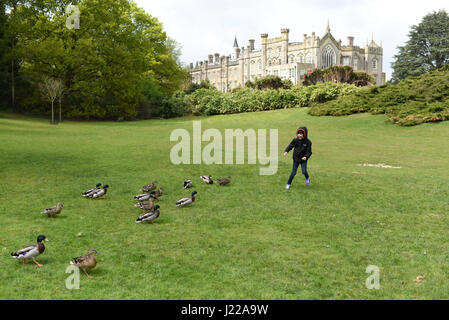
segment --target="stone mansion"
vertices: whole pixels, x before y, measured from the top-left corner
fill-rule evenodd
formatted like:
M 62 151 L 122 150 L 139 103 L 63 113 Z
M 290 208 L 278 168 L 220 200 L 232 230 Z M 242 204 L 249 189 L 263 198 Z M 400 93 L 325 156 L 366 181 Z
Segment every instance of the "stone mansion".
M 324 68 L 334 65 L 349 65 L 358 71 L 367 71 L 375 77 L 377 86 L 385 84 L 385 74 L 383 70 L 383 48 L 372 40 L 362 48 L 353 44 L 354 37 L 349 37 L 347 42 L 344 46 L 341 40 L 335 40 L 330 31 L 329 23 L 325 35 L 321 38 L 312 32 L 311 37 L 304 33 L 303 42 L 289 42 L 289 29 L 281 29 L 281 37 L 268 39 L 268 34 L 261 34 L 261 49 L 255 50 L 255 39 L 250 39 L 247 48 L 239 48 L 236 37 L 234 44 L 235 54 L 221 57 L 218 53 L 208 55 L 208 60 L 190 64 L 190 73 L 195 84 L 207 79 L 220 91 L 227 92 L 239 86 L 243 87 L 246 82 L 269 75 L 275 75 L 285 79 L 289 79 L 295 84 L 301 83 L 306 72 L 314 68 Z

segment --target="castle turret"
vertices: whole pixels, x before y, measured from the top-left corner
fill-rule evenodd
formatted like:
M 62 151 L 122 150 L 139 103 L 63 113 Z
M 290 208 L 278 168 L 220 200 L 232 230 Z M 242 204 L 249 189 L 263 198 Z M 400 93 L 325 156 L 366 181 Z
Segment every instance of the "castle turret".
M 266 76 L 267 55 L 267 45 L 268 35 L 267 33 L 263 33 L 262 35 L 261 33 L 261 37 L 262 55 L 262 75 L 265 76 Z
M 250 51 L 254 51 L 255 47 L 255 41 L 254 39 L 250 39 L 249 42 L 249 49 Z
M 287 64 L 288 62 L 288 51 L 289 33 L 289 29 L 285 28 L 283 29 L 281 29 L 282 40 L 282 59 L 282 64 Z
M 353 47 L 354 39 L 354 37 L 350 36 L 348 38 L 347 36 L 348 42 L 348 46 Z

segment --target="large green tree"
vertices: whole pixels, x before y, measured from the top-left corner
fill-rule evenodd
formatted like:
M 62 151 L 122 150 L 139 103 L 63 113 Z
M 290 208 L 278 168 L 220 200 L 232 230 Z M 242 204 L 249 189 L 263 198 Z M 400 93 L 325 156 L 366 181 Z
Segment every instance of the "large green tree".
M 393 70 L 393 81 L 396 82 L 409 76 L 417 76 L 439 68 L 449 63 L 449 16 L 446 11 L 442 10 L 426 15 L 418 25 L 413 25 L 408 35 L 409 39 L 404 46 L 398 47 L 399 51 L 392 64 Z
M 20 77 L 27 82 L 28 94 L 22 95 L 21 106 L 27 110 L 40 111 L 48 111 L 48 106 L 41 101 L 37 84 L 45 77 L 62 79 L 67 90 L 63 104 L 65 113 L 69 117 L 108 119 L 131 119 L 137 116 L 137 107 L 143 96 L 142 83 L 149 79 L 157 83 L 158 95 L 170 95 L 178 88 L 185 73 L 177 61 L 177 53 L 172 41 L 166 35 L 160 22 L 140 8 L 133 1 L 123 0 L 82 0 L 78 1 L 60 0 L 35 0 L 22 2 L 11 19 L 11 32 L 17 35 L 17 44 L 14 49 L 16 57 L 20 57 Z M 80 13 L 80 29 L 67 29 L 66 22 L 69 16 L 65 11 L 69 4 L 77 5 Z

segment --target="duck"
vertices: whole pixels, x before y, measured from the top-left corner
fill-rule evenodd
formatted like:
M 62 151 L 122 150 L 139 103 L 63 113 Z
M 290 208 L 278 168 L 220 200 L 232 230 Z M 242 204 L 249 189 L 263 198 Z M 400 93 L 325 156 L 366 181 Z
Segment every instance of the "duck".
M 149 192 L 156 189 L 156 185 L 159 183 L 157 181 L 153 181 L 151 184 L 144 186 L 141 188 L 142 192 Z
M 156 193 L 155 191 L 151 191 L 150 193 L 146 193 L 134 196 L 134 199 L 140 201 L 140 202 L 147 201 L 151 199 L 154 199 L 153 195 L 157 194 Z
M 45 247 L 43 243 L 44 240 L 48 242 L 48 240 L 45 235 L 39 235 L 37 239 L 37 244 L 31 244 L 13 253 L 11 253 L 12 258 L 18 259 L 22 259 L 24 264 L 25 262 L 26 264 L 26 259 L 32 259 L 35 264 L 39 267 L 42 267 L 43 265 L 39 263 L 34 259 L 45 251 Z
M 95 268 L 97 263 L 96 259 L 94 255 L 95 254 L 100 254 L 94 249 L 90 249 L 87 254 L 76 258 L 73 258 L 70 262 L 70 264 L 75 266 L 81 269 L 85 275 L 89 278 L 93 278 L 87 272 L 87 270 Z
M 187 189 L 192 187 L 193 185 L 192 181 L 191 180 L 188 180 L 184 181 L 184 189 Z
M 152 224 L 156 223 L 153 221 L 158 218 L 160 214 L 160 210 L 159 212 L 160 206 L 158 205 L 156 205 L 153 210 L 145 213 L 140 216 L 139 217 L 136 221 L 136 223 L 138 223 L 151 222 Z
M 110 186 L 106 185 L 101 189 L 101 188 L 96 191 L 89 194 L 88 197 L 93 199 L 102 197 L 106 194 L 109 187 Z
M 198 192 L 194 191 L 191 196 L 192 197 L 184 198 L 180 200 L 176 203 L 176 206 L 181 207 L 187 206 L 194 202 L 195 200 L 195 196 L 197 193 Z
M 83 193 L 82 194 L 83 197 L 88 197 L 91 193 L 101 190 L 102 183 L 97 183 L 95 187 L 88 190 Z
M 63 205 L 60 201 L 56 206 L 51 207 L 44 209 L 45 210 L 41 212 L 41 214 L 45 214 L 49 217 L 54 217 L 62 211 Z
M 226 178 L 217 179 L 218 184 L 221 185 L 226 185 L 230 183 L 231 181 L 231 176 L 229 176 Z
M 150 194 L 152 199 L 156 200 L 163 195 L 163 190 L 160 186 L 156 192 L 155 190 L 153 194 Z
M 213 184 L 213 179 L 212 181 L 211 176 L 200 176 L 201 179 L 207 184 Z
M 148 199 L 150 200 L 143 201 L 136 204 L 135 206 L 138 207 L 143 210 L 146 211 L 152 210 L 154 207 L 154 203 L 152 198 Z

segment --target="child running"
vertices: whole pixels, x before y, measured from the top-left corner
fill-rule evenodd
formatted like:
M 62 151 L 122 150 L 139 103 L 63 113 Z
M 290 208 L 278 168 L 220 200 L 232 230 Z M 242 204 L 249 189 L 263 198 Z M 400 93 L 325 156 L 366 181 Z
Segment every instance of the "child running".
M 306 177 L 306 186 L 310 186 L 311 182 L 310 177 L 307 171 L 307 163 L 312 154 L 312 142 L 308 138 L 308 131 L 306 127 L 300 127 L 297 131 L 297 137 L 292 140 L 292 141 L 286 149 L 284 155 L 285 157 L 294 147 L 293 158 L 293 169 L 285 189 L 289 190 L 291 186 L 293 180 L 297 172 L 298 167 L 301 163 L 302 174 Z

